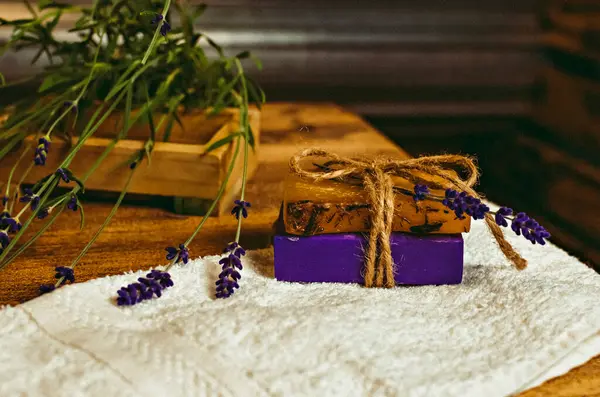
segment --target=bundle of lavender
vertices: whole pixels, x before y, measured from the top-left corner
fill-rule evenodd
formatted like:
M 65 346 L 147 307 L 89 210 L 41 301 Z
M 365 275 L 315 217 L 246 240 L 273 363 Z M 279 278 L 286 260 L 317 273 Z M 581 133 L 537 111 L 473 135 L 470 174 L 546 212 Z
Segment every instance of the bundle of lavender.
M 218 45 L 207 36 L 194 30 L 194 24 L 204 11 L 204 6 L 190 6 L 185 1 L 157 0 L 122 1 L 118 0 L 95 0 L 92 7 L 81 7 L 48 0 L 40 0 L 36 7 L 25 0 L 32 17 L 10 21 L 0 18 L 0 25 L 14 28 L 11 40 L 1 49 L 17 51 L 30 48 L 38 50 L 33 63 L 45 57 L 49 64 L 30 83 L 38 84 L 38 91 L 24 94 L 8 105 L 0 107 L 0 115 L 6 115 L 0 127 L 0 160 L 10 152 L 21 151 L 3 188 L 0 228 L 0 270 L 27 249 L 65 212 L 78 211 L 84 226 L 83 204 L 80 199 L 88 179 L 135 124 L 147 126 L 147 137 L 143 146 L 123 167 L 128 174 L 121 193 L 109 215 L 77 257 L 67 266 L 56 267 L 56 282 L 40 287 L 42 292 L 48 292 L 75 280 L 75 267 L 113 217 L 126 194 L 140 163 L 151 158 L 159 129 L 164 128 L 163 139 L 168 140 L 173 125 L 181 123 L 180 114 L 191 109 L 204 109 L 213 116 L 229 106 L 239 109 L 239 129 L 206 150 L 210 151 L 228 143 L 234 147 L 231 161 L 220 189 L 206 215 L 189 238 L 175 247 L 168 247 L 166 258 L 170 262 L 164 272 L 156 271 L 117 292 L 119 305 L 130 305 L 160 295 L 162 290 L 174 285 L 167 271 L 177 262 L 188 263 L 188 247 L 221 198 L 240 152 L 244 151 L 241 192 L 231 211 L 239 221 L 234 241 L 226 247 L 222 271 L 216 286 L 216 297 L 227 298 L 238 288 L 239 272 L 244 251 L 238 244 L 242 223 L 250 206 L 245 200 L 248 153 L 254 142 L 248 119 L 249 105 L 254 102 L 259 106 L 264 102 L 264 94 L 258 85 L 243 72 L 242 60 L 253 57 L 246 51 L 229 58 Z M 96 133 L 105 121 L 120 113 L 119 128 L 112 141 L 83 175 L 75 175 L 70 166 L 85 142 Z M 53 156 L 52 141 L 58 139 L 70 140 L 75 134 L 78 138 L 57 168 L 47 170 L 46 175 L 30 187 L 24 189 L 23 181 L 31 169 L 45 167 L 49 156 Z M 78 39 L 68 41 L 57 38 L 53 31 L 66 13 L 81 15 L 70 31 Z M 20 242 L 23 235 L 36 220 L 44 224 L 28 241 Z M 214 59 L 209 58 L 201 45 L 204 40 L 216 54 Z M 20 162 L 30 162 L 23 175 L 16 175 Z M 3 89 L 18 88 L 20 83 L 6 85 L 2 77 Z M 172 8 L 177 15 L 178 26 L 171 21 Z M 67 187 L 66 193 L 59 193 L 58 186 Z

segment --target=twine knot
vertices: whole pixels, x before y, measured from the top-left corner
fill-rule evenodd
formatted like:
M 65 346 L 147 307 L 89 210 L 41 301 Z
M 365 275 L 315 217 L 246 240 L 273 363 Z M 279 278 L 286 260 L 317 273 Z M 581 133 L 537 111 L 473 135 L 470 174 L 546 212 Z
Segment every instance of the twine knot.
M 345 158 L 321 149 L 309 148 L 298 153 L 290 159 L 290 170 L 299 176 L 317 182 L 325 180 L 336 180 L 347 183 L 361 184 L 366 191 L 371 212 L 368 245 L 365 255 L 364 282 L 366 287 L 385 287 L 390 288 L 395 286 L 394 269 L 390 243 L 394 213 L 395 192 L 392 176 L 402 177 L 415 184 L 423 178 L 416 174 L 423 173 L 441 178 L 441 182 L 427 182 L 430 187 L 441 189 L 459 189 L 474 197 L 480 197 L 472 188 L 477 182 L 480 173 L 471 157 L 460 155 L 436 155 L 403 160 L 384 158 L 371 159 L 363 158 Z M 492 215 L 486 214 L 485 220 L 505 256 L 519 269 L 525 268 L 527 263 L 505 239 L 502 231 L 494 221 Z M 313 170 L 305 170 L 299 162 L 308 158 L 325 158 L 329 160 L 319 165 Z

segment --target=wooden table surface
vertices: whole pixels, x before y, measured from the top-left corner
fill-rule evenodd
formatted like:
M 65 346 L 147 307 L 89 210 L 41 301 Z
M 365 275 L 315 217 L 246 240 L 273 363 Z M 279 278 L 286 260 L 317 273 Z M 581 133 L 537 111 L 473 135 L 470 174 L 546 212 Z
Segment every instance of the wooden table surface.
M 262 131 L 259 170 L 248 185 L 248 200 L 253 203 L 250 217 L 244 222 L 241 243 L 247 249 L 256 249 L 268 246 L 271 226 L 277 215 L 282 196 L 282 181 L 287 172 L 288 159 L 301 148 L 315 146 L 334 151 L 342 155 L 351 155 L 363 152 L 403 157 L 407 154 L 357 116 L 333 105 L 317 104 L 270 104 L 265 107 L 262 118 Z M 165 210 L 140 206 L 124 206 L 76 269 L 77 282 L 82 282 L 93 278 L 147 268 L 157 264 L 165 264 L 164 247 L 184 242 L 201 218 L 176 215 Z M 36 297 L 39 284 L 52 282 L 54 266 L 67 264 L 75 257 L 107 215 L 111 207 L 110 203 L 86 203 L 86 228 L 79 232 L 77 214 L 65 214 L 22 257 L 11 264 L 0 275 L 0 305 L 20 303 Z M 581 367 L 522 394 L 522 396 L 600 396 L 600 358 L 598 357 Z M 190 246 L 192 257 L 219 253 L 227 242 L 234 238 L 235 222 L 233 217 L 211 218 Z

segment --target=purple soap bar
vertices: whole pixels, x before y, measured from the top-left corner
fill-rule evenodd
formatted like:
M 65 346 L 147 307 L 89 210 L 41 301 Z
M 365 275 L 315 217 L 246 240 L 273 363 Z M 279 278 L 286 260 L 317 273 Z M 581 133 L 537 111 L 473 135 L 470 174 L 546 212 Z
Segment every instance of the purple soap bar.
M 363 283 L 361 272 L 364 264 L 363 247 L 367 245 L 365 237 L 360 234 L 346 233 L 348 234 L 328 234 L 303 237 L 280 234 L 274 235 L 274 271 L 276 280 L 295 282 L 324 282 Z M 397 284 L 412 285 L 436 285 L 461 283 L 463 270 L 463 239 L 461 235 L 419 235 L 399 233 L 393 233 L 390 240 L 395 267 L 395 279 Z

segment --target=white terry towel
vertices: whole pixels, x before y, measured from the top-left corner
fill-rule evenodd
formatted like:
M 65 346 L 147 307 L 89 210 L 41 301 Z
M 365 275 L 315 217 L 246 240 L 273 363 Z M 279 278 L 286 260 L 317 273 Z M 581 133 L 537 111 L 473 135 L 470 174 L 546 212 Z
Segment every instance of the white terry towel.
M 116 290 L 148 272 L 108 277 L 66 287 L 16 307 L 0 309 L 0 396 L 312 396 L 505 396 L 529 388 L 582 363 L 600 353 L 600 276 L 555 246 L 533 246 L 523 238 L 508 236 L 531 265 L 520 273 L 509 266 L 482 222 L 474 222 L 472 232 L 465 236 L 465 274 L 462 286 L 399 287 L 391 290 L 363 288 L 357 285 L 323 284 L 304 285 L 279 282 L 272 278 L 272 249 L 247 253 L 241 288 L 228 300 L 214 300 L 214 283 L 219 271 L 218 256 L 205 257 L 171 270 L 175 286 L 165 291 L 163 297 L 125 308 L 114 306 Z

